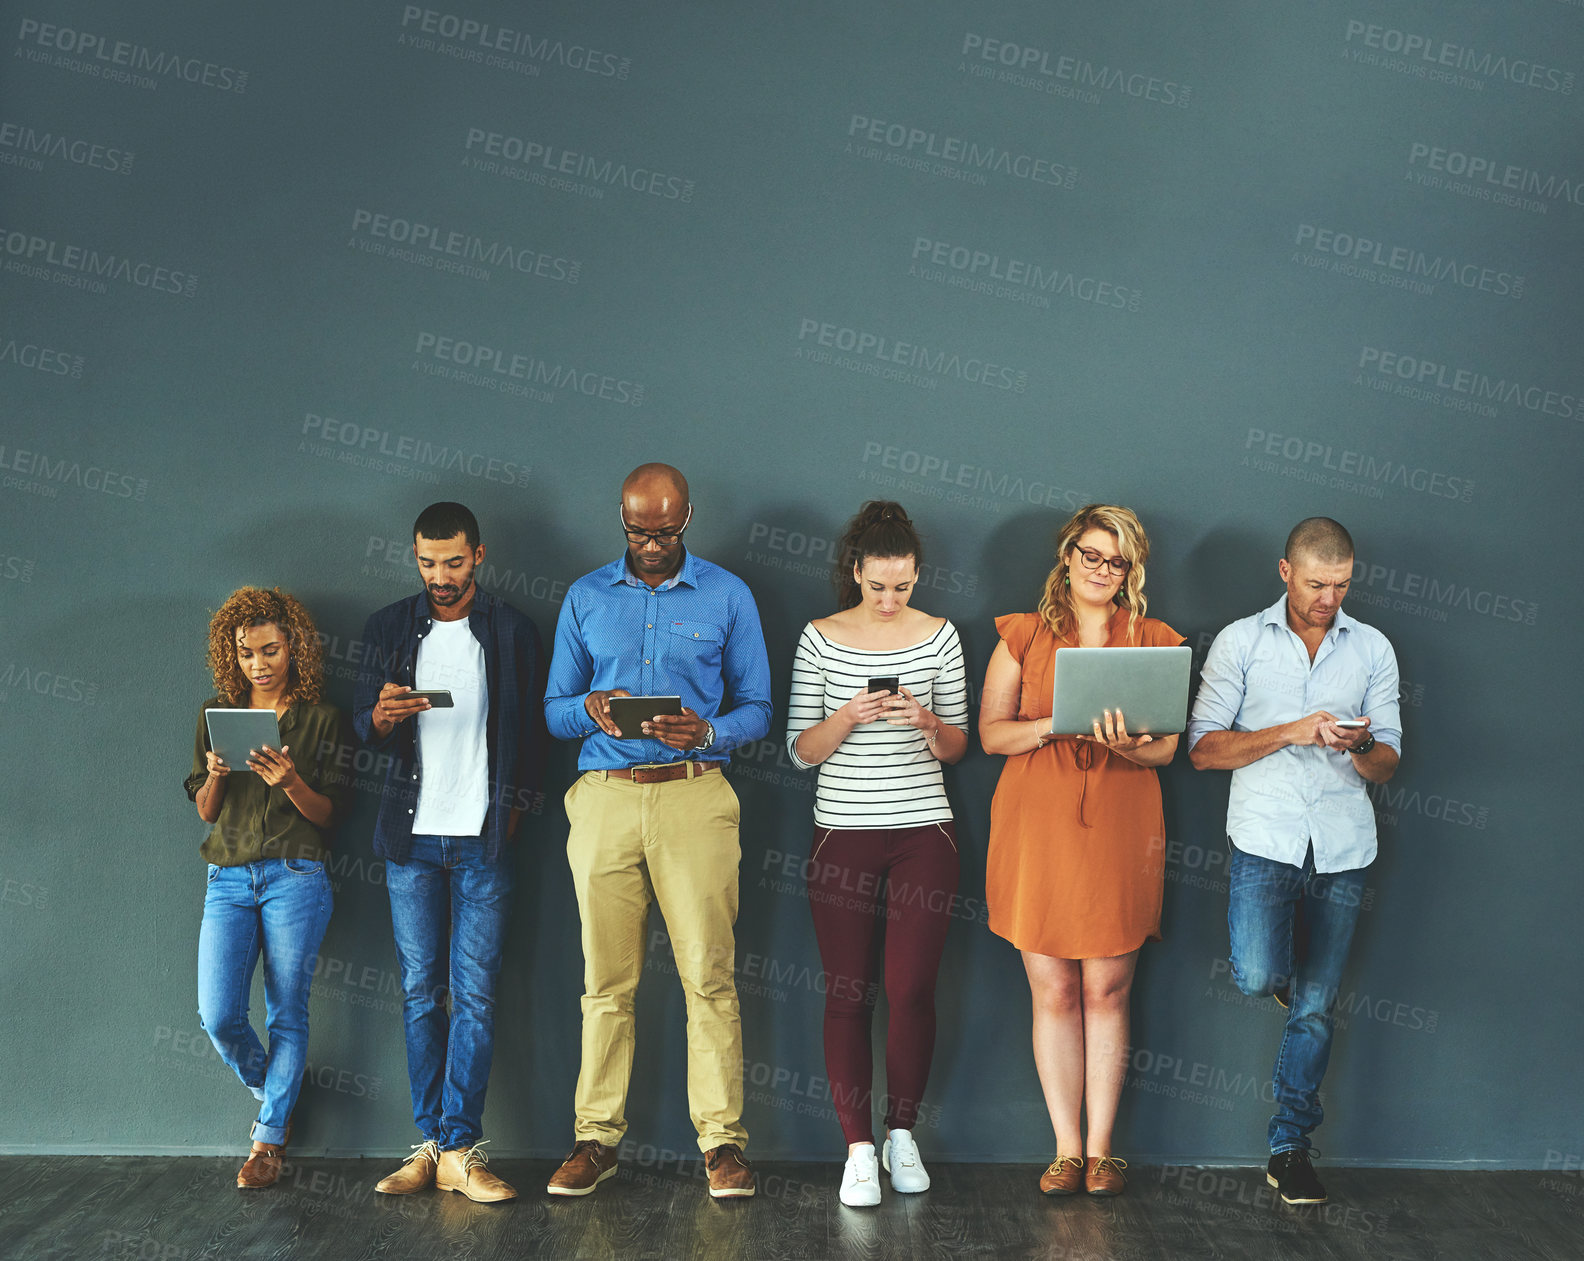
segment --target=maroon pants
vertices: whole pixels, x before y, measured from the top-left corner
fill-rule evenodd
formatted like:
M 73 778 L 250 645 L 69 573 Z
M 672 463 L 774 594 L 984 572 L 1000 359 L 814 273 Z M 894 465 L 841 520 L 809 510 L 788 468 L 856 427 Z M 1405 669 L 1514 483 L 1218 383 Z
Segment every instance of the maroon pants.
M 825 976 L 824 1048 L 833 1097 L 847 1143 L 872 1142 L 872 1016 L 879 993 L 879 956 L 884 949 L 884 987 L 889 1010 L 886 1050 L 887 1097 L 884 1101 L 887 1128 L 913 1128 L 932 1059 L 936 1025 L 934 989 L 959 873 L 954 825 L 948 821 L 907 828 L 849 829 L 816 828 L 808 873 L 808 893 Z

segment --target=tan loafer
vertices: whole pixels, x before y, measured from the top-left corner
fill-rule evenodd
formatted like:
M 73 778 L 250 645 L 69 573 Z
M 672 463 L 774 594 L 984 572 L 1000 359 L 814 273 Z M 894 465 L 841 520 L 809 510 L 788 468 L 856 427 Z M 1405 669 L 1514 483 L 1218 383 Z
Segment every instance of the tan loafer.
M 488 1157 L 481 1149 L 487 1139 L 469 1148 L 449 1150 L 441 1153 L 435 1174 L 435 1184 L 438 1189 L 461 1192 L 475 1202 L 498 1202 L 516 1198 L 518 1191 L 487 1169 Z
M 567 1196 L 584 1196 L 593 1192 L 599 1183 L 614 1175 L 618 1171 L 615 1150 L 595 1140 L 576 1140 L 572 1151 L 548 1181 L 546 1190 L 549 1194 Z
M 1069 1195 L 1077 1193 L 1084 1188 L 1085 1161 L 1081 1158 L 1058 1156 L 1041 1177 L 1039 1185 L 1041 1193 L 1048 1195 Z
M 399 1195 L 411 1194 L 424 1189 L 434 1184 L 441 1153 L 436 1142 L 431 1139 L 413 1146 L 413 1153 L 398 1170 L 382 1179 L 376 1185 L 375 1190 L 380 1193 Z
M 249 1156 L 237 1174 L 236 1184 L 239 1189 L 262 1189 L 272 1186 L 279 1178 L 283 1162 L 284 1145 L 253 1142 Z
M 706 1153 L 706 1168 L 708 1175 L 710 1197 L 717 1198 L 752 1197 L 756 1191 L 755 1174 L 736 1144 L 723 1144 Z
M 1092 1196 L 1114 1196 L 1122 1193 L 1127 1182 L 1121 1171 L 1127 1167 L 1127 1161 L 1111 1156 L 1087 1157 L 1084 1179 L 1085 1190 Z

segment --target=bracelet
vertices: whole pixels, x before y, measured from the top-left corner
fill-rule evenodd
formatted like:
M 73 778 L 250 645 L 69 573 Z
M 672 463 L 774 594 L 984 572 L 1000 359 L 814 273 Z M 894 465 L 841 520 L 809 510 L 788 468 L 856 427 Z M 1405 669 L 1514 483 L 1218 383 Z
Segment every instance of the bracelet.
M 1373 750 L 1377 742 L 1373 735 L 1369 735 L 1365 741 L 1349 750 L 1350 755 L 1363 755 L 1368 753 Z
M 939 736 L 942 724 L 938 721 L 937 726 L 932 734 L 927 737 L 927 746 L 931 751 L 935 750 Z

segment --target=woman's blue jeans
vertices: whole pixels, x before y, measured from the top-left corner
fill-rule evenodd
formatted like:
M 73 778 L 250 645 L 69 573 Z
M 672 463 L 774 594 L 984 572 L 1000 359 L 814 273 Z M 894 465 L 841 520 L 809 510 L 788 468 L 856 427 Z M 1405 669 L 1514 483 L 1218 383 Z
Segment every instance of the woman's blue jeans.
M 1229 921 L 1232 976 L 1242 992 L 1249 995 L 1281 995 L 1290 1006 L 1272 1080 L 1277 1111 L 1268 1125 L 1270 1151 L 1309 1150 L 1309 1136 L 1324 1117 L 1318 1091 L 1328 1064 L 1340 981 L 1362 901 L 1365 869 L 1317 875 L 1310 849 L 1301 868 L 1246 853 L 1233 846 L 1230 869 Z
M 269 859 L 228 868 L 210 865 L 199 943 L 198 990 L 200 1020 L 220 1055 L 262 1104 L 251 1134 L 253 1141 L 276 1144 L 285 1142 L 287 1122 L 298 1097 L 307 1061 L 309 992 L 333 903 L 331 887 L 320 861 Z M 267 1054 L 249 1020 L 249 1000 L 254 969 L 262 951 L 265 968 L 265 1022 L 270 1042 Z

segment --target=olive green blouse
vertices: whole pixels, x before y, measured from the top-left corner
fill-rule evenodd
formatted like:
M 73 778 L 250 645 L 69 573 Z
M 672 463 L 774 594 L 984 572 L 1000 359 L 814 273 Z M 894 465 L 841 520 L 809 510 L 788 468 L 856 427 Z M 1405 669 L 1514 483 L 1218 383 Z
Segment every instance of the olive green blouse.
M 270 858 L 323 861 L 327 856 L 334 828 L 350 804 L 351 787 L 345 770 L 351 763 L 350 731 L 339 708 L 326 703 L 293 703 L 279 719 L 281 739 L 302 779 L 310 788 L 330 798 L 333 807 L 329 826 L 320 829 L 303 816 L 281 788 L 268 786 L 257 773 L 234 767 L 226 779 L 225 795 L 217 821 L 199 850 L 205 860 L 218 866 L 235 866 Z M 194 800 L 207 777 L 208 734 L 202 710 L 231 707 L 219 698 L 205 702 L 198 720 L 192 772 L 184 782 L 189 799 Z

